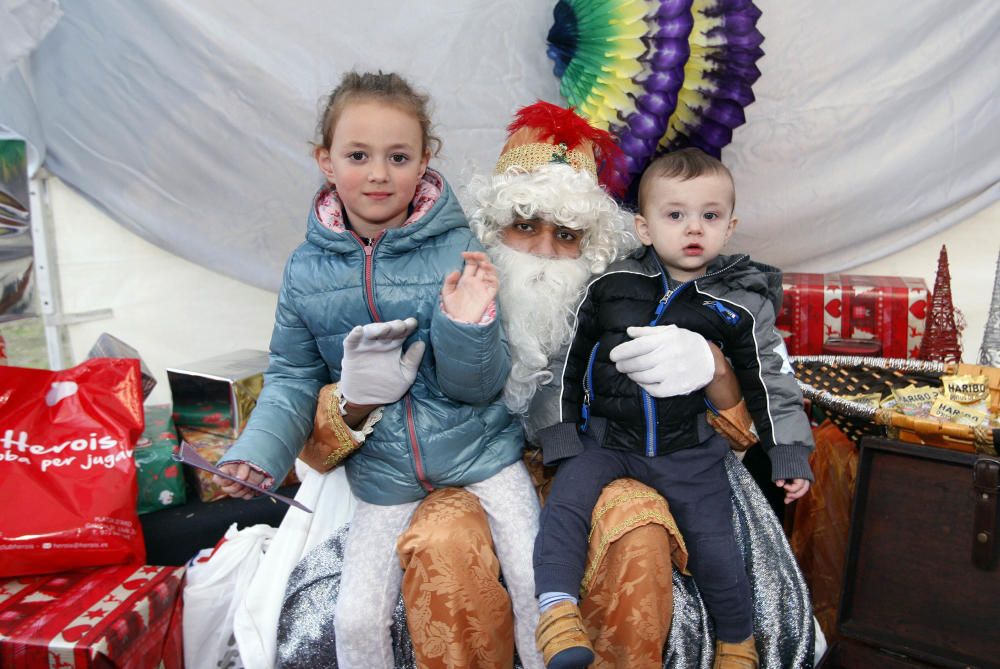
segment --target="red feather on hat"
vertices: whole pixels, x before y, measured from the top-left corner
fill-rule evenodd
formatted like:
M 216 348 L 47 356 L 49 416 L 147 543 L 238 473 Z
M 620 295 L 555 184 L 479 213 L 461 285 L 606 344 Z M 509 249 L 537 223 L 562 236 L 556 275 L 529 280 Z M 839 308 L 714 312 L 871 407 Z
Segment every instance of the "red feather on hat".
M 613 196 L 620 197 L 628 186 L 620 176 L 626 172 L 623 168 L 625 157 L 612 135 L 606 131 L 593 126 L 586 120 L 577 114 L 573 108 L 565 108 L 543 101 L 538 102 L 520 109 L 507 129 L 509 137 L 522 128 L 529 128 L 538 131 L 541 139 L 551 141 L 556 144 L 564 144 L 570 151 L 585 141 L 592 145 L 598 169 L 598 181 Z

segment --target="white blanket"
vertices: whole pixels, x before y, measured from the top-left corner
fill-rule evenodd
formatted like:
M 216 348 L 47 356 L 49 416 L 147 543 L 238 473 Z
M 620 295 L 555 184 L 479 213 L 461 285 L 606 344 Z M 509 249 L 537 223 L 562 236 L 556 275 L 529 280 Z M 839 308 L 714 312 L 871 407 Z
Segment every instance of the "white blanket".
M 271 669 L 275 663 L 278 620 L 289 574 L 302 557 L 316 545 L 322 542 L 351 519 L 357 501 L 350 490 L 343 467 L 322 475 L 298 461 L 295 468 L 302 482 L 295 499 L 314 511 L 312 514 L 290 507 L 247 590 L 246 597 L 239 603 L 234 620 L 234 634 L 246 669 Z

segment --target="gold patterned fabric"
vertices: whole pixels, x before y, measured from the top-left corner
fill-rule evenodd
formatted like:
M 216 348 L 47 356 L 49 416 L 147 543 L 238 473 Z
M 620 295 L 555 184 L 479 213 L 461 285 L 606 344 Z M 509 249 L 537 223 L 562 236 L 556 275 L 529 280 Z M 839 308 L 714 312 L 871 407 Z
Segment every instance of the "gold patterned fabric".
M 831 643 L 839 638 L 837 623 L 848 544 L 852 507 L 856 482 L 859 456 L 857 446 L 829 418 L 813 430 L 815 449 L 810 457 L 810 465 L 816 479 L 808 494 L 796 502 L 790 543 L 810 589 L 814 613 L 827 639 Z
M 402 592 L 407 609 L 407 623 L 419 667 L 431 669 L 478 669 L 511 667 L 513 663 L 513 616 L 509 596 L 498 580 L 500 569 L 494 550 L 486 515 L 474 494 L 459 488 L 442 488 L 431 493 L 418 507 L 409 527 L 398 539 L 397 549 L 403 571 Z
M 354 439 L 339 410 L 339 395 L 336 384 L 330 384 L 321 388 L 314 420 L 314 427 L 299 456 L 301 460 L 317 471 L 324 472 L 334 468 L 360 447 L 359 442 Z
M 433 492 L 421 503 L 408 530 L 399 539 L 398 550 L 404 574 L 402 589 L 407 609 L 408 623 L 418 666 L 426 669 L 451 668 L 499 669 L 513 666 L 513 620 L 508 595 L 497 579 L 499 571 L 485 514 L 474 495 L 461 489 L 444 489 Z M 606 487 L 595 508 L 581 609 L 597 658 L 592 666 L 600 668 L 650 668 L 662 666 L 662 652 L 670 627 L 672 611 L 671 561 L 683 570 L 687 560 L 686 549 L 664 499 L 653 490 L 633 480 L 619 480 Z
M 707 422 L 722 436 L 729 440 L 732 448 L 737 451 L 744 451 L 759 441 L 753 430 L 753 423 L 745 402 L 742 398 L 733 408 L 718 410 L 718 413 L 706 412 Z
M 584 579 L 581 591 L 581 611 L 596 654 L 595 662 L 591 666 L 600 669 L 659 669 L 662 665 L 663 649 L 670 629 L 673 607 L 671 580 L 673 563 L 683 571 L 687 566 L 687 553 L 682 538 L 665 500 L 651 488 L 632 479 L 620 479 L 606 486 L 595 507 Z

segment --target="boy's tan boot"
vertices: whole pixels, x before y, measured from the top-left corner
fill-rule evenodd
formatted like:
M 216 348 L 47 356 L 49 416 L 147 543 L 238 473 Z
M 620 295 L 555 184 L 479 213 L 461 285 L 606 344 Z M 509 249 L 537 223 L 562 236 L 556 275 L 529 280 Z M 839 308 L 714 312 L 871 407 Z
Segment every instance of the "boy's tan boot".
M 739 643 L 716 641 L 713 669 L 758 669 L 759 661 L 756 649 L 754 635 Z
M 548 669 L 586 668 L 594 659 L 593 649 L 584 627 L 579 609 L 572 601 L 566 600 L 555 604 L 541 613 L 536 632 L 536 646 L 543 656 L 544 663 Z

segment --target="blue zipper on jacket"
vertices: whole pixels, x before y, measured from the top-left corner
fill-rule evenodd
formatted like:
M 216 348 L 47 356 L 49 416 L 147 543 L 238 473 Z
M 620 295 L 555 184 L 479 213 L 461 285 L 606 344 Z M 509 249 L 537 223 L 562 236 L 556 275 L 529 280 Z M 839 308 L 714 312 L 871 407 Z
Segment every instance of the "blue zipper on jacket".
M 586 372 L 584 376 L 583 383 L 584 396 L 583 397 L 583 404 L 581 408 L 581 414 L 584 422 L 580 428 L 581 432 L 586 432 L 589 424 L 591 396 L 591 390 L 593 387 L 593 368 L 600 342 L 594 345 L 589 356 Z
M 364 255 L 363 287 L 368 309 L 374 322 L 380 322 L 381 318 L 376 305 L 374 296 L 373 281 L 374 252 L 385 233 L 380 233 L 376 238 L 370 239 L 366 245 L 352 229 L 351 233 L 362 248 Z M 429 492 L 435 488 L 427 481 L 412 410 L 412 403 L 409 390 L 404 397 L 407 432 L 410 440 L 411 452 L 413 456 L 415 474 L 420 485 Z
M 657 326 L 666 310 L 680 292 L 698 280 L 716 276 L 727 271 L 745 258 L 745 254 L 738 257 L 728 265 L 716 271 L 688 281 L 681 284 L 673 292 L 669 288 L 666 272 L 654 251 L 653 255 L 660 270 L 660 275 L 664 290 L 664 295 L 660 300 L 649 327 Z M 657 426 L 658 418 L 654 399 L 643 389 L 641 393 L 646 423 L 646 455 L 651 458 L 657 454 Z M 709 402 L 708 404 L 710 408 L 714 409 Z
M 646 457 L 654 457 L 657 452 L 657 427 L 658 419 L 655 401 L 645 389 L 641 389 L 641 395 L 646 425 L 645 453 Z M 656 326 L 666 309 L 676 296 L 688 283 L 683 284 L 673 291 L 669 290 L 669 285 L 666 278 L 666 274 L 661 265 L 661 279 L 665 293 L 658 304 L 652 320 L 648 326 Z

